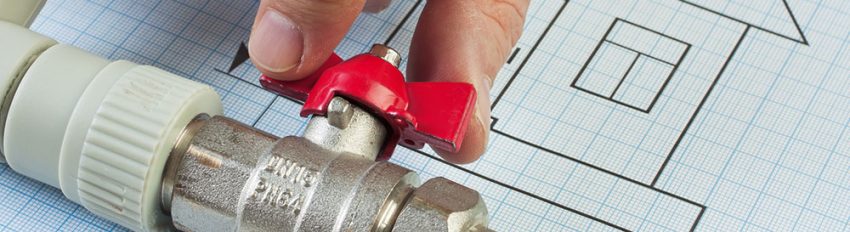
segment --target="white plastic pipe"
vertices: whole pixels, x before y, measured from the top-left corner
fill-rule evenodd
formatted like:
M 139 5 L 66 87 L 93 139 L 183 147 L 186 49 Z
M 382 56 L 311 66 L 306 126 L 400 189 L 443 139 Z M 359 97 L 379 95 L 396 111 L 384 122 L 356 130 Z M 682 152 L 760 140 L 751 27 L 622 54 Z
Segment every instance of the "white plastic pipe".
M 46 1 L 47 0 L 0 0 L 0 21 L 5 21 L 27 27 L 31 24 L 35 17 L 41 9 Z
M 168 157 L 184 127 L 198 114 L 219 115 L 222 111 L 220 98 L 210 87 L 175 75 L 151 66 L 140 65 L 127 61 L 109 61 L 74 47 L 59 44 L 16 23 L 0 21 L 0 104 L 0 133 L 2 157 L 16 172 L 61 189 L 66 197 L 100 216 L 137 231 L 158 231 L 171 228 L 170 218 L 162 213 L 160 188 L 163 170 Z

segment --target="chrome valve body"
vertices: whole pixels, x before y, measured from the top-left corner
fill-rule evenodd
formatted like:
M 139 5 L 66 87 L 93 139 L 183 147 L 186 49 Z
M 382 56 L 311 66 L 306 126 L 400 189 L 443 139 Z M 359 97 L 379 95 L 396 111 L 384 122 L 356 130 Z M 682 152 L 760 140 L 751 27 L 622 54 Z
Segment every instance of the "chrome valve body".
M 315 116 L 311 118 L 303 137 L 291 136 L 279 138 L 222 116 L 196 118 L 185 130 L 181 139 L 167 165 L 163 183 L 163 206 L 170 214 L 177 229 L 191 231 L 391 231 L 470 231 L 486 229 L 487 210 L 477 192 L 443 178 L 434 179 L 419 187 L 419 178 L 413 171 L 385 161 L 374 161 L 380 151 L 386 132 L 381 122 L 357 106 L 338 96 L 331 102 L 327 116 Z

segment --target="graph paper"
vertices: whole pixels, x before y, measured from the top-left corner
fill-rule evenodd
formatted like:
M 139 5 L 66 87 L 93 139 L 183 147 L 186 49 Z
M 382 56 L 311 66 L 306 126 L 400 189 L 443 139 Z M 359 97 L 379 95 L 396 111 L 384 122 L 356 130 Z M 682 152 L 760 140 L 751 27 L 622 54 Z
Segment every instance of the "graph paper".
M 415 151 L 399 148 L 391 161 L 421 173 L 423 179 L 442 175 L 482 192 L 489 210 L 491 228 L 503 231 L 850 231 L 850 1 L 798 0 L 532 0 L 526 20 L 525 31 L 499 75 L 491 92 L 493 122 L 487 153 L 476 163 L 458 166 L 442 161 L 429 150 Z M 257 87 L 259 72 L 248 62 L 228 70 L 242 43 L 246 43 L 258 3 L 250 0 L 144 0 L 49 0 L 31 29 L 103 56 L 153 65 L 214 87 L 224 101 L 225 115 L 280 136 L 302 133 L 306 121 L 297 114 L 301 106 Z M 102 231 L 125 230 L 64 199 L 60 191 L 19 175 L 5 165 L 0 165 L 0 231 Z M 425 1 L 397 0 L 381 13 L 361 15 L 336 52 L 345 58 L 366 51 L 374 43 L 388 43 L 406 57 L 408 44 Z

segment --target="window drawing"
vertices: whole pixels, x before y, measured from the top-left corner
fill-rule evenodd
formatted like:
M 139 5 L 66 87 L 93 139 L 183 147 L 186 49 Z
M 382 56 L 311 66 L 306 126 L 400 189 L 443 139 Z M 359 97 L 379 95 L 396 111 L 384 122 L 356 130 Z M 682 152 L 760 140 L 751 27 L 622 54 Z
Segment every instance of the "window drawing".
M 603 39 L 599 43 L 571 86 L 592 95 L 604 98 L 621 105 L 647 113 L 652 109 L 688 51 L 690 45 L 684 42 L 649 29 L 618 18 L 610 26 Z

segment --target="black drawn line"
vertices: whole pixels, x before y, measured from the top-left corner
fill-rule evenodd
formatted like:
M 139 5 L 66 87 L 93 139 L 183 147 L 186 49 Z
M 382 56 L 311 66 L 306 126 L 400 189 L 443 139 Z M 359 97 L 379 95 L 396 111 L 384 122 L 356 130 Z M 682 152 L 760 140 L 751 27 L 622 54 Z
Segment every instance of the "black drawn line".
M 643 54 L 641 53 L 637 53 L 637 54 L 630 64 L 628 68 L 621 78 L 620 79 L 618 83 L 608 98 L 610 99 L 608 100 L 614 100 L 614 96 L 630 73 L 635 65 L 637 61 Z
M 607 39 L 603 41 L 617 46 L 635 53 L 642 54 L 642 55 L 647 57 L 658 61 L 659 62 L 667 64 L 671 66 L 676 66 L 676 64 L 671 63 L 662 59 L 652 56 L 652 55 L 641 52 L 634 49 L 618 43 L 613 41 L 607 40 Z
M 801 29 L 796 18 L 787 1 L 788 0 L 782 0 L 783 3 L 792 20 L 797 31 L 801 37 L 802 38 L 802 42 L 803 44 L 808 46 L 809 44 L 805 35 Z
M 698 207 L 706 207 L 703 205 L 688 199 L 681 197 L 646 184 L 642 182 L 632 179 L 622 175 L 594 165 L 578 159 L 568 156 L 545 147 L 530 142 L 514 136 L 494 128 L 490 130 L 495 133 L 506 137 L 516 141 L 535 148 L 545 152 L 550 153 L 562 158 L 575 162 L 593 169 L 618 178 L 622 179 L 626 181 L 640 186 L 646 188 L 655 190 L 662 194 L 676 199 Z
M 613 29 L 617 22 L 616 19 L 608 28 L 600 41 L 591 53 L 587 60 L 571 83 L 570 86 L 578 89 L 582 89 L 577 84 L 579 80 L 583 75 L 593 59 L 601 48 L 605 42 L 605 38 L 607 38 Z M 597 96 L 605 97 L 601 95 L 595 94 Z M 584 90 L 588 92 L 593 92 L 591 91 Z M 633 51 L 636 52 L 638 51 Z
M 509 189 L 544 202 L 551 205 L 573 213 L 577 214 L 621 231 L 632 231 L 612 223 L 577 210 L 566 206 L 549 199 L 539 196 L 535 194 L 502 182 L 468 169 L 436 157 L 420 150 L 412 150 L 412 151 L 452 167 L 463 171 L 480 178 Z
M 403 28 L 406 23 L 411 17 L 416 10 L 418 6 L 422 3 L 422 0 L 418 0 L 414 5 L 406 14 L 403 18 L 402 20 L 391 33 L 389 37 L 385 40 L 384 45 L 390 45 L 390 43 L 395 37 L 399 31 Z
M 707 206 L 688 199 L 651 186 L 639 181 L 637 181 L 625 176 L 594 165 L 572 157 L 563 154 L 547 148 L 527 141 L 491 127 L 492 132 L 506 137 L 513 140 L 557 156 L 601 172 L 623 180 L 628 182 L 654 191 L 658 193 L 672 198 L 692 205 L 697 207 L 704 211 Z M 699 216 L 692 226 L 695 227 L 698 222 Z M 496 117 L 493 121 L 499 121 Z
M 512 75 L 506 84 L 506 86 L 502 89 L 494 100 L 491 105 L 491 110 L 495 108 L 501 100 L 504 95 L 509 88 L 508 87 L 512 84 L 519 74 L 523 69 L 529 60 L 535 52 L 543 40 L 547 35 L 566 7 L 570 1 L 568 0 L 564 0 L 564 3 L 560 7 L 555 15 L 544 30 L 529 52 Z
M 718 15 L 724 17 L 742 24 L 748 25 L 750 27 L 755 28 L 774 35 L 808 46 L 809 44 L 806 38 L 798 24 L 795 16 L 788 5 L 787 0 L 782 0 L 783 4 L 784 4 L 787 11 L 792 19 L 793 23 L 802 39 L 802 40 L 797 39 L 787 36 L 775 31 L 769 30 L 765 28 L 755 25 L 750 24 L 744 21 L 722 13 L 717 11 L 712 10 L 698 4 L 690 2 L 689 0 L 679 0 L 684 3 L 695 7 Z
M 637 27 L 644 30 L 649 31 L 661 36 L 675 41 L 683 44 L 687 44 L 689 45 L 690 44 L 686 42 L 671 36 L 665 34 L 659 31 L 651 29 L 642 25 L 637 24 L 627 20 L 625 20 L 621 18 L 616 18 L 615 22 L 619 22 L 631 25 L 632 26 Z M 606 36 L 607 38 L 607 33 Z
M 703 208 L 702 208 L 698 214 L 698 215 L 695 221 L 692 225 L 690 230 L 688 231 L 693 232 L 694 232 L 697 226 L 701 220 L 703 216 L 706 209 L 705 207 Z
M 228 69 L 228 73 L 231 72 L 236 68 L 245 62 L 250 58 L 248 50 L 244 42 L 241 42 L 235 55 Z
M 655 177 L 651 183 L 652 186 L 655 186 L 661 175 L 667 166 L 672 156 L 676 151 L 680 145 L 684 137 L 687 133 L 694 122 L 696 117 L 703 108 L 708 99 L 708 98 L 715 88 L 720 79 L 725 72 L 730 62 L 738 51 L 742 42 L 749 32 L 751 27 L 753 26 L 747 25 L 735 45 L 732 51 L 727 58 L 716 77 L 714 79 L 699 104 L 682 131 L 656 174 Z
M 659 91 L 657 92 L 649 106 L 648 105 L 647 111 L 648 111 L 653 108 L 656 104 L 660 97 L 663 93 L 674 75 L 678 69 L 681 63 L 688 54 L 690 50 L 691 46 L 691 44 L 686 44 L 686 47 L 683 53 L 676 62 L 676 65 L 673 65 L 673 68 L 662 85 Z
M 666 35 L 660 32 L 628 21 L 620 18 L 616 18 L 606 31 L 604 35 L 580 70 L 578 74 L 573 80 L 570 86 L 592 95 L 606 99 L 623 106 L 648 114 L 655 105 L 673 77 L 678 69 L 680 63 L 687 55 L 692 45 L 688 43 L 671 36 Z M 605 43 L 614 45 L 649 58 L 673 66 L 672 70 L 666 77 L 664 82 L 653 98 L 649 105 L 645 108 L 633 105 L 613 98 L 613 97 L 625 78 L 621 79 L 619 84 L 610 97 L 592 91 L 581 87 L 576 84 L 583 76 L 601 48 Z M 675 64 L 653 56 L 613 41 L 608 40 L 610 34 L 618 23 L 628 24 L 633 26 L 677 42 L 681 44 L 685 45 L 685 49 Z M 631 70 L 631 65 L 628 70 Z
M 251 125 L 252 127 L 256 127 L 257 124 L 269 110 L 274 103 L 275 99 L 273 98 L 271 102 L 267 105 L 265 106 L 263 110 L 257 118 L 257 119 L 254 120 Z
M 243 79 L 226 71 L 216 68 L 212 69 L 217 72 L 228 76 L 229 77 L 236 79 L 240 81 L 251 85 L 261 89 L 265 89 L 263 87 L 257 84 Z
M 514 59 L 517 55 L 520 50 L 520 47 L 516 47 L 518 48 L 515 48 L 509 58 L 506 63 L 509 64 L 511 64 Z
M 641 108 L 619 100 L 612 98 L 609 97 L 584 88 L 579 86 L 572 86 L 576 89 L 586 93 L 615 103 L 622 106 L 641 112 L 645 113 L 649 113 L 648 109 Z

